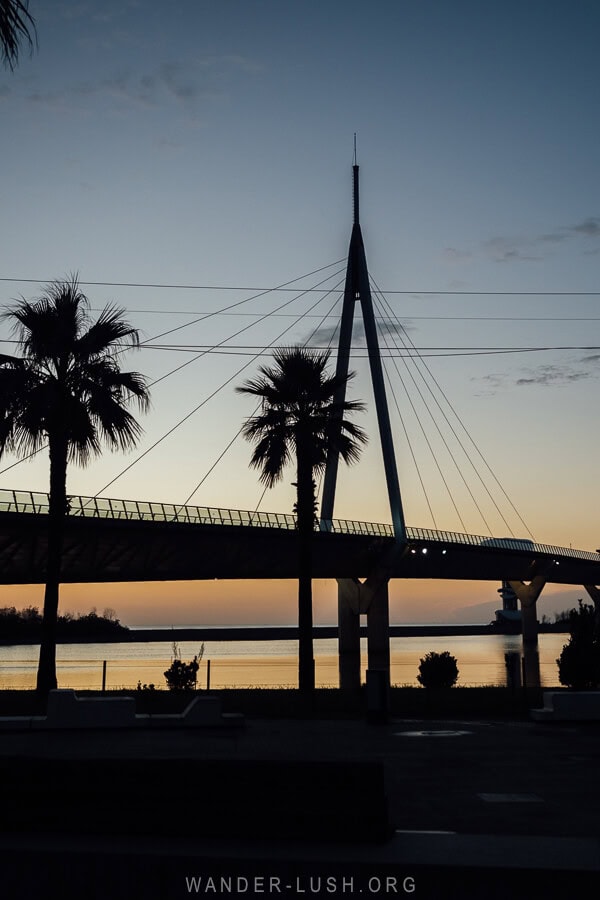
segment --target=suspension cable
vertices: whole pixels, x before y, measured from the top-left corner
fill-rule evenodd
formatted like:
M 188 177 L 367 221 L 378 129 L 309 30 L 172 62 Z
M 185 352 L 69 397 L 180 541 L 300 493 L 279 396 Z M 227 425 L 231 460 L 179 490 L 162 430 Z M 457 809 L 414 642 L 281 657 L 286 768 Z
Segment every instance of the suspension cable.
M 406 361 L 405 366 L 414 386 L 418 393 L 449 455 L 473 503 L 491 537 L 492 531 L 484 513 L 470 487 L 458 462 L 441 429 L 425 399 Z
M 465 532 L 467 531 L 466 526 L 449 485 L 436 454 L 430 441 L 412 398 L 395 360 L 393 361 L 398 377 L 406 395 L 430 452 L 435 465 L 459 520 Z M 405 424 L 400 412 L 399 405 L 393 387 L 385 361 L 383 363 L 392 393 L 408 443 L 412 454 L 412 449 Z M 424 486 L 422 481 L 423 488 L 432 517 L 435 520 Z M 381 332 L 384 343 L 388 344 L 388 337 L 383 331 Z M 405 363 L 408 375 L 412 377 L 411 373 L 406 362 Z M 377 297 L 375 297 L 375 306 L 378 307 Z M 435 424 L 430 412 L 425 403 L 425 406 Z M 416 467 L 420 477 L 418 466 Z
M 600 291 L 548 290 L 445 290 L 386 289 L 385 294 L 390 295 L 437 296 L 554 296 L 560 297 L 581 296 L 600 296 Z M 252 286 L 228 285 L 211 285 L 176 283 L 152 283 L 130 282 L 94 281 L 78 281 L 81 286 L 95 286 L 128 287 L 177 290 L 221 290 L 225 291 L 248 290 L 258 290 L 267 292 L 287 290 L 286 285 L 265 288 Z M 17 278 L 4 276 L 0 278 L 0 282 L 46 284 L 53 282 L 66 283 L 64 279 Z M 336 265 L 347 260 L 341 259 L 330 265 Z M 314 274 L 320 270 L 308 274 Z
M 423 479 L 422 475 L 408 431 L 403 417 L 400 408 L 391 378 L 385 360 L 382 360 L 382 365 L 385 372 L 387 382 L 393 398 L 396 409 L 413 462 L 430 514 L 434 528 L 438 530 L 437 523 Z M 454 504 L 454 501 L 442 474 L 442 479 L 450 495 L 451 500 Z M 424 437 L 429 446 L 428 438 L 423 430 Z M 403 381 L 400 375 L 402 385 L 406 392 L 406 389 Z M 455 504 L 457 514 L 460 520 L 460 514 Z M 437 460 L 434 454 L 434 459 L 437 465 Z M 418 419 L 420 425 L 420 420 Z
M 244 429 L 242 425 L 215 462 L 184 502 L 185 506 L 198 490 L 217 465 L 225 455 Z M 255 354 L 254 360 L 265 353 L 267 349 L 271 348 L 274 342 L 280 339 L 280 337 L 302 320 L 309 313 L 305 313 L 299 317 L 286 329 L 266 347 L 262 347 L 259 353 Z M 335 287 L 329 289 L 326 294 L 310 308 L 313 309 L 320 304 L 325 297 L 334 292 L 338 285 L 333 286 Z M 260 402 L 251 415 L 255 415 L 260 406 Z M 337 297 L 331 309 L 333 309 L 338 300 Z M 262 501 L 264 493 L 259 501 L 259 506 Z
M 429 367 L 424 361 L 406 330 L 373 280 L 376 291 L 380 295 L 388 310 L 388 314 L 391 318 L 394 329 L 405 347 L 407 341 L 413 353 L 412 358 L 418 360 L 426 371 L 446 402 L 449 408 L 484 464 L 510 506 L 529 535 L 533 538 L 532 534 L 519 512 L 482 453 Z M 482 477 L 465 448 L 425 377 L 419 372 L 424 383 L 459 444 L 475 473 L 479 479 L 507 528 L 513 534 L 509 524 L 496 503 Z M 419 370 L 415 361 L 415 368 Z
M 244 304 L 273 292 L 274 289 L 265 289 L 249 297 L 235 303 L 229 305 L 211 313 L 205 314 L 191 321 L 161 333 L 141 343 L 146 344 L 151 340 L 155 340 L 183 329 L 229 310 L 236 308 Z M 301 280 L 312 276 L 341 263 L 345 260 L 340 260 L 319 268 L 290 280 L 278 286 L 275 291 Z M 318 287 L 330 278 L 335 277 L 340 273 L 337 270 L 315 286 Z M 285 303 L 278 307 L 275 311 L 283 308 L 289 304 Z M 309 293 L 310 289 L 305 289 L 300 296 Z M 298 298 L 292 298 L 292 301 Z
M 216 344 L 211 346 L 197 354 L 197 355 L 171 370 L 151 383 L 148 387 L 152 387 L 201 358 L 221 347 L 228 341 L 236 337 L 261 323 L 271 316 L 271 312 L 263 314 L 260 319 L 245 326 L 233 334 L 229 335 Z M 277 311 L 288 306 L 305 295 L 308 291 L 304 290 L 290 299 L 283 303 L 274 310 Z M 327 276 L 321 283 L 323 283 L 336 275 L 339 275 L 342 270 L 338 270 L 334 275 Z M 283 333 L 285 333 L 297 324 L 298 319 L 287 327 Z M 320 303 L 323 298 L 322 296 L 311 308 L 311 309 Z M 253 360 L 262 354 L 252 354 Z M 335 287 L 330 289 L 325 295 L 326 297 Z M 266 348 L 264 346 L 261 349 L 263 352 Z
M 195 407 L 141 454 L 119 473 L 109 482 L 94 494 L 94 498 L 99 496 L 103 492 L 160 444 L 225 387 L 254 362 L 260 354 L 256 354 Z M 304 313 L 297 320 L 289 325 L 275 338 L 271 342 L 268 346 L 271 346 L 303 319 Z M 320 297 L 309 309 L 308 312 L 315 308 L 324 299 Z M 339 286 L 337 285 L 330 290 L 334 290 Z
M 160 334 L 157 334 L 145 341 L 141 341 L 139 345 L 141 347 L 149 344 L 150 341 L 155 341 L 160 338 L 186 327 L 211 318 L 213 316 L 224 314 L 233 309 L 258 298 L 276 290 L 292 290 L 288 286 L 311 276 L 332 268 L 345 261 L 344 259 L 339 259 L 334 262 L 311 271 L 283 283 L 275 288 L 270 288 L 263 290 L 258 294 L 239 301 L 214 312 L 205 314 L 191 322 L 179 326 L 168 331 L 164 331 Z M 125 283 L 120 284 L 116 282 L 101 282 L 83 281 L 79 284 L 86 285 L 104 285 L 116 287 L 177 287 L 177 285 L 136 285 Z M 3 469 L 0 469 L 0 476 L 31 458 L 47 448 L 49 444 L 43 444 L 42 446 Z M 0 281 L 23 281 L 31 283 L 40 284 L 45 283 L 39 279 L 33 278 L 18 279 L 12 278 L 0 278 Z M 161 377 L 150 383 L 147 387 L 151 387 L 161 381 L 183 368 L 185 366 L 179 366 Z M 116 351 L 115 356 L 132 349 L 130 345 L 127 345 Z M 188 365 L 195 360 L 189 360 L 183 365 Z M 317 287 L 330 279 L 325 278 Z M 282 309 L 288 304 L 282 304 L 278 309 Z M 334 273 L 334 275 L 328 277 L 335 277 L 339 272 Z M 205 353 L 200 353 L 197 359 Z M 308 291 L 304 291 L 303 294 L 308 293 Z M 183 285 L 178 286 L 183 288 Z
M 140 342 L 139 347 L 151 348 L 150 342 L 158 339 L 188 326 L 207 319 L 211 317 L 232 309 L 270 292 L 269 289 L 265 291 L 232 304 L 212 313 L 206 314 L 201 317 L 170 330 L 158 334 L 144 341 Z M 234 337 L 251 327 L 261 322 L 272 313 L 267 313 L 262 315 L 258 322 L 253 322 L 246 328 L 242 329 L 211 348 L 203 351 L 195 357 L 187 361 L 149 384 L 149 388 L 164 380 L 213 350 L 222 345 L 225 341 Z M 311 271 L 288 281 L 279 286 L 282 288 L 315 274 L 317 274 L 338 264 L 345 260 L 338 260 L 338 261 Z M 13 463 L 0 471 L 1 475 L 31 458 L 48 447 L 47 443 L 31 453 Z M 276 312 L 308 293 L 309 289 L 303 291 L 290 300 L 277 307 L 275 311 Z M 320 281 L 317 286 L 322 285 L 331 278 L 339 275 L 341 270 L 339 270 Z M 115 352 L 115 356 L 132 349 L 131 345 L 125 345 Z M 325 293 L 325 298 L 334 289 L 324 289 Z M 315 308 L 320 301 L 316 302 L 311 309 Z M 90 284 L 83 281 L 82 284 Z M 293 327 L 294 323 L 288 327 Z

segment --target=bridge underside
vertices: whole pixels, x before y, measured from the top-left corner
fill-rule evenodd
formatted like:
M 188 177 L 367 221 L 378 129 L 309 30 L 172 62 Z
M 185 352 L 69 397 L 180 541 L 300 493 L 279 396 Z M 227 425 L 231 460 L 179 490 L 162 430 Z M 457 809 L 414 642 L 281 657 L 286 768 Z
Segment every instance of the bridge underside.
M 67 521 L 61 580 L 66 583 L 85 583 L 184 580 L 237 579 L 293 579 L 298 577 L 296 532 L 277 528 L 106 520 L 70 516 Z M 344 534 L 315 533 L 313 576 L 317 578 L 368 578 L 384 562 L 390 578 L 411 578 L 502 581 L 529 581 L 537 575 L 543 575 L 548 582 L 579 585 L 600 583 L 600 562 L 547 553 L 447 543 L 436 540 L 412 541 L 395 551 L 394 538 Z M 47 516 L 0 514 L 0 584 L 42 584 L 45 580 Z

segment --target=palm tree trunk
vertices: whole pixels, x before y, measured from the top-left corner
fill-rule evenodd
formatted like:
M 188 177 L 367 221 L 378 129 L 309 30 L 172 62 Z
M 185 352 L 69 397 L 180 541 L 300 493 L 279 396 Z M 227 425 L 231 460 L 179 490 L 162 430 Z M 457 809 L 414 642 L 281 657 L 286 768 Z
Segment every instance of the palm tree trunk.
M 310 453 L 303 448 L 302 441 L 297 441 L 297 492 L 299 587 L 298 592 L 299 618 L 299 689 L 302 693 L 313 694 L 315 686 L 315 677 L 313 651 L 312 580 L 312 547 L 314 527 L 314 497 L 313 474 Z
M 37 679 L 37 692 L 44 696 L 57 687 L 56 664 L 56 639 L 64 523 L 67 506 L 66 481 L 68 443 L 64 436 L 50 437 L 50 481 L 46 578 L 40 651 Z

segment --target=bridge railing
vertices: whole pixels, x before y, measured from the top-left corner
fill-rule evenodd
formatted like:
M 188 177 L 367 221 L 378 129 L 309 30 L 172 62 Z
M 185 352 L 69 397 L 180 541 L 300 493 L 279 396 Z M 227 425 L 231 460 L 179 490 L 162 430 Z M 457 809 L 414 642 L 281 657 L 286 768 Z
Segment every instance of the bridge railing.
M 284 513 L 257 512 L 146 501 L 93 497 L 69 496 L 69 515 L 116 520 L 127 520 L 276 528 L 292 530 L 296 528 L 296 516 Z M 488 550 L 508 550 L 559 556 L 596 562 L 600 562 L 600 553 L 542 544 L 515 538 L 492 538 L 484 536 L 411 527 L 406 527 L 408 542 L 430 542 L 440 544 L 473 546 Z M 47 493 L 2 489 L 0 493 L 0 513 L 48 514 L 49 505 Z M 320 520 L 317 529 L 331 533 L 386 537 L 394 537 L 392 525 L 343 519 L 335 519 L 330 521 Z
M 291 514 L 181 505 L 160 502 L 94 497 L 73 496 L 68 497 L 69 515 L 118 520 L 128 520 L 170 522 L 193 524 L 224 525 L 296 529 L 296 517 Z M 47 493 L 9 490 L 0 490 L 0 512 L 11 512 L 35 514 L 48 514 L 49 499 Z M 336 533 L 370 535 L 389 537 L 394 536 L 390 525 L 349 520 L 335 520 L 325 526 L 325 522 L 320 529 Z
M 410 541 L 431 541 L 480 547 L 487 550 L 508 550 L 529 553 L 542 553 L 546 555 L 566 557 L 596 562 L 600 562 L 600 554 L 595 552 L 538 543 L 528 540 L 513 538 L 492 538 L 484 536 L 406 527 L 407 536 Z

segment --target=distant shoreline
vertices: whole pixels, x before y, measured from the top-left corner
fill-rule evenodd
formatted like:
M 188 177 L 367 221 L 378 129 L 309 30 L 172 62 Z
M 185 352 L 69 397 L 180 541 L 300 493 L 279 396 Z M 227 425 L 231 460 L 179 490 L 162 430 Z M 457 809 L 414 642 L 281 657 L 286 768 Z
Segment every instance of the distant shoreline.
M 85 635 L 57 640 L 61 644 L 100 643 L 139 643 L 163 641 L 170 643 L 188 641 L 204 642 L 217 641 L 251 641 L 298 640 L 298 626 L 241 626 L 225 627 L 212 627 L 176 628 L 178 627 L 128 629 L 113 635 Z M 419 637 L 470 636 L 502 634 L 521 634 L 502 630 L 492 625 L 464 625 L 433 624 L 429 625 L 390 625 L 390 637 Z M 329 639 L 338 637 L 338 627 L 333 626 L 314 626 L 313 637 L 317 639 Z M 561 627 L 539 624 L 539 633 L 562 633 L 568 631 L 567 626 L 561 623 Z M 9 642 L 0 640 L 0 646 L 7 646 L 39 644 L 39 638 L 21 639 Z M 361 637 L 367 637 L 366 626 L 361 626 Z

